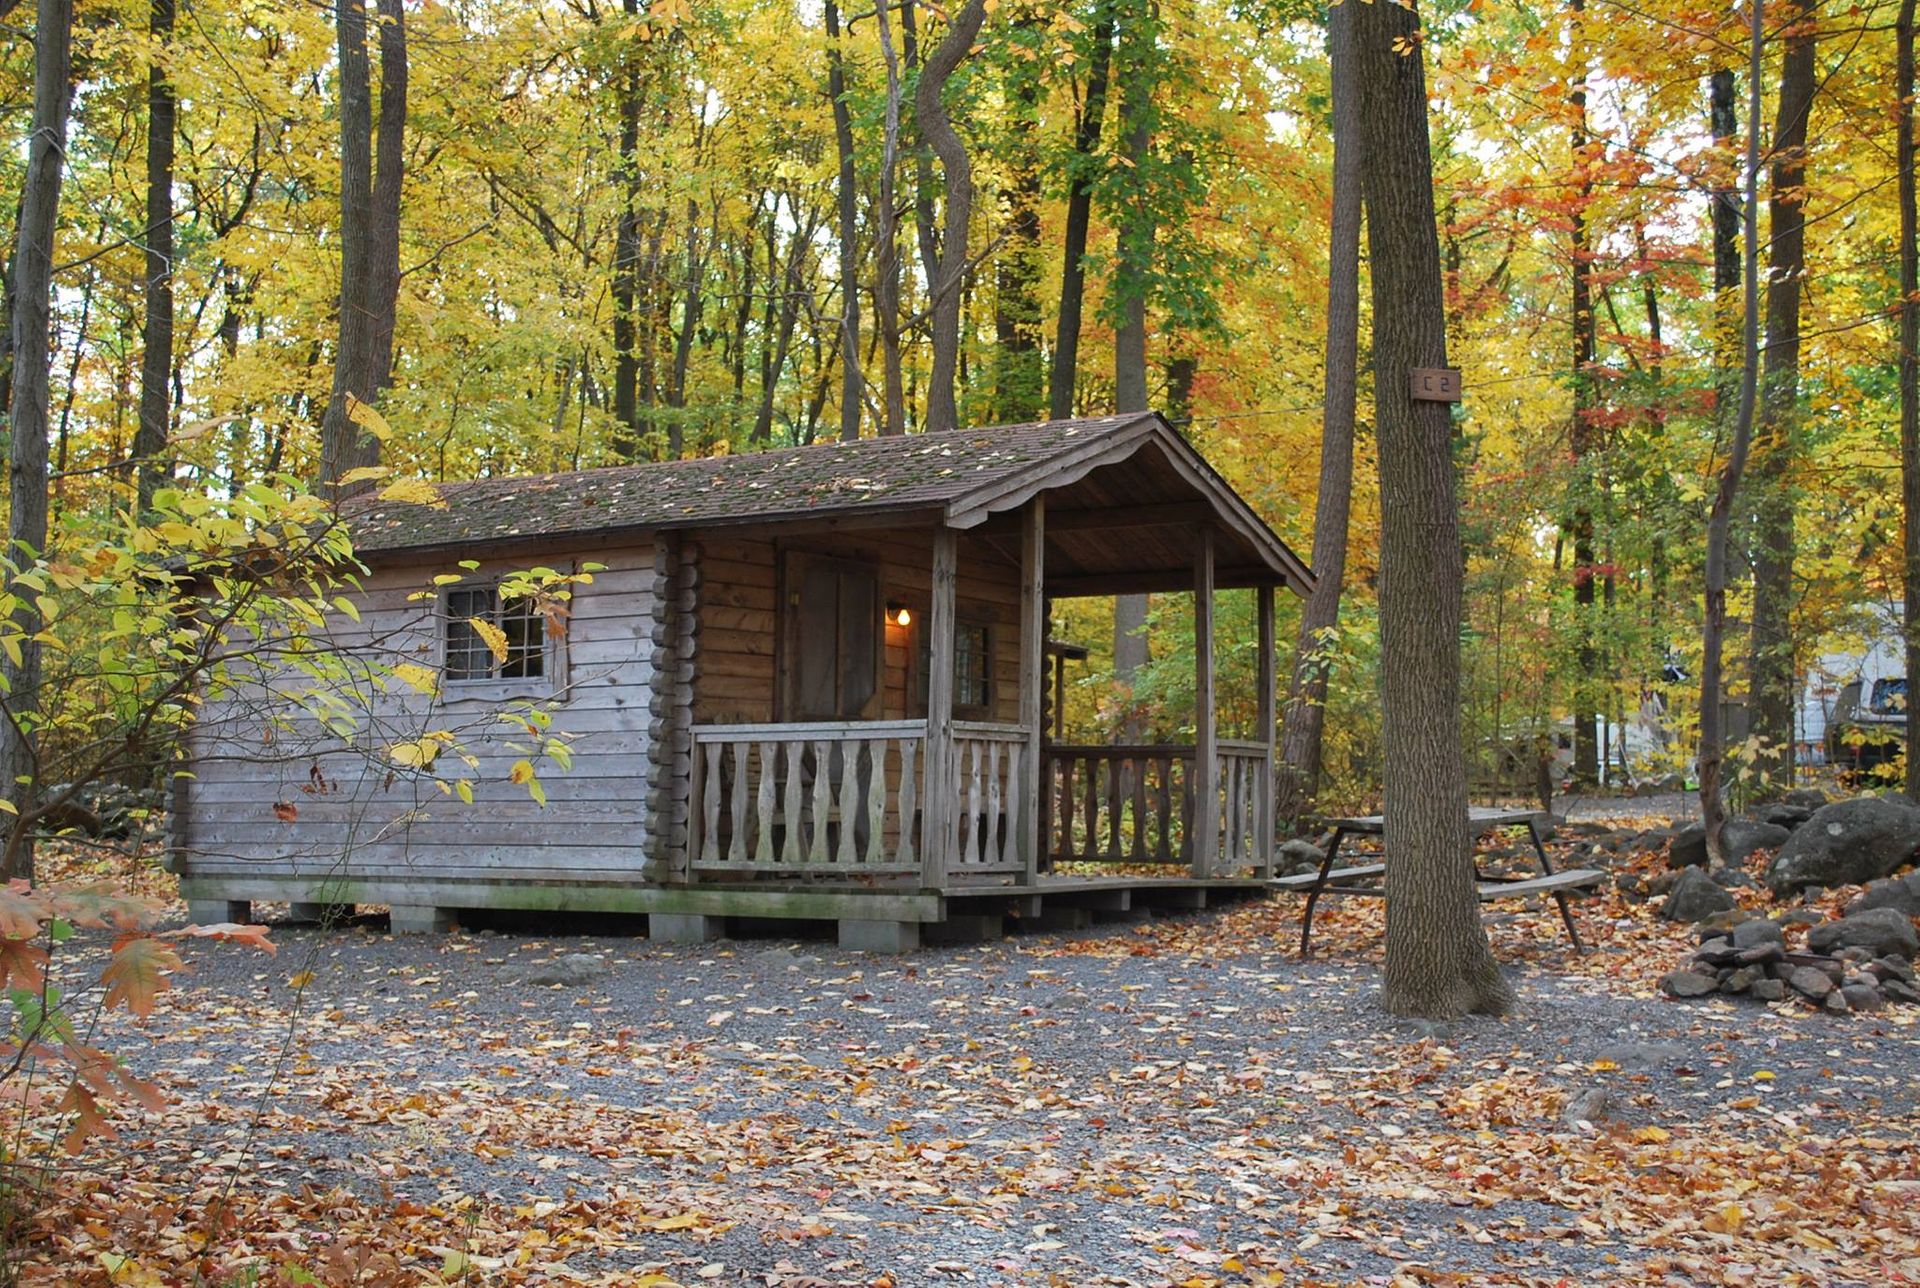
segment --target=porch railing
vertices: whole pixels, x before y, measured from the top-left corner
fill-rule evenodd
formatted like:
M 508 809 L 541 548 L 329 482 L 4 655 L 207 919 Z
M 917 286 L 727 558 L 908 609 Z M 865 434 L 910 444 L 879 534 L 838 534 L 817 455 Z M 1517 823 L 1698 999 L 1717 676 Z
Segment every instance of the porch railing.
M 1022 846 L 1022 806 L 1027 787 L 1021 768 L 1029 734 L 1019 726 L 973 722 L 954 722 L 955 828 L 948 854 L 947 872 L 954 876 L 1020 871 L 1025 868 Z
M 699 873 L 893 875 L 920 874 L 925 723 L 918 720 L 698 726 L 693 730 L 691 868 Z
M 1191 784 L 1194 747 L 1156 744 L 1088 745 L 1055 744 L 1045 748 L 1042 783 L 1046 812 L 1043 822 L 1043 846 L 1051 861 L 1171 863 L 1189 862 L 1193 807 Z
M 1231 875 L 1241 868 L 1251 866 L 1263 871 L 1270 865 L 1271 839 L 1262 844 L 1262 831 L 1270 827 L 1267 807 L 1272 787 L 1270 750 L 1260 742 L 1222 739 L 1217 744 L 1218 781 L 1221 798 L 1219 847 L 1213 870 L 1222 875 Z

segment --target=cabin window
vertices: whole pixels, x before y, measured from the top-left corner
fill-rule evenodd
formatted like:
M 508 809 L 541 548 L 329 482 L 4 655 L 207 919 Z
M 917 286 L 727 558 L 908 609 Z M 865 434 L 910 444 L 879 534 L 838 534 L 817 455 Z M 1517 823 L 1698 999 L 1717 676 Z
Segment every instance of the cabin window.
M 444 679 L 451 683 L 543 679 L 549 675 L 546 622 L 535 601 L 529 596 L 502 596 L 497 586 L 455 588 L 446 592 Z M 475 620 L 492 625 L 504 638 L 504 658 L 498 654 L 480 629 L 474 625 Z
M 786 718 L 798 721 L 847 720 L 866 718 L 878 699 L 883 611 L 876 569 L 871 564 L 794 552 L 786 564 Z
M 953 704 L 955 718 L 991 719 L 993 701 L 992 660 L 993 626 L 983 618 L 962 616 L 957 619 L 955 630 Z M 928 679 L 931 668 L 931 631 L 921 630 L 918 635 L 915 687 L 918 713 L 926 713 L 928 698 Z

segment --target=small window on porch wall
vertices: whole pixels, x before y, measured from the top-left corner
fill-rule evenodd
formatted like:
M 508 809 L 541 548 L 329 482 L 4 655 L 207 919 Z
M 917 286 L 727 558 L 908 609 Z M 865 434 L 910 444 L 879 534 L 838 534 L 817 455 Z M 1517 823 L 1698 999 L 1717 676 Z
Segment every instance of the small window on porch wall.
M 992 661 L 993 628 L 987 621 L 962 616 L 957 619 L 955 630 L 953 703 L 955 717 L 963 719 L 990 719 L 993 700 Z M 931 636 L 929 630 L 919 630 L 914 681 L 917 713 L 925 714 L 928 698 L 928 679 L 931 667 Z
M 526 597 L 502 597 L 496 586 L 454 588 L 446 593 L 444 680 L 455 683 L 545 678 L 547 674 L 546 623 L 533 599 Z M 475 619 L 495 626 L 505 638 L 505 657 L 500 659 L 474 624 Z
M 786 586 L 787 718 L 798 721 L 859 719 L 866 715 L 877 691 L 882 625 L 877 573 L 873 567 L 850 561 L 795 552 L 788 556 Z

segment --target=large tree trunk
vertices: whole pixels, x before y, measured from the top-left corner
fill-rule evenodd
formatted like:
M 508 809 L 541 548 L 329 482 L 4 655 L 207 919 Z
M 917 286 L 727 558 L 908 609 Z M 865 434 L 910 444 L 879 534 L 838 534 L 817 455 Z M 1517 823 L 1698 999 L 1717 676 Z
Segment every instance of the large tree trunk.
M 336 485 L 349 471 L 378 463 L 379 441 L 349 417 L 351 401 L 375 402 L 389 378 L 398 274 L 399 214 L 406 98 L 405 32 L 399 0 L 381 0 L 381 174 L 377 190 L 373 166 L 374 135 L 365 10 L 362 0 L 336 0 L 341 152 L 341 248 L 339 334 L 331 395 L 322 422 L 319 482 Z M 334 488 L 336 495 L 345 495 L 371 484 L 365 483 Z
M 621 208 L 616 222 L 612 288 L 613 314 L 611 325 L 615 357 L 614 387 L 615 453 L 623 460 L 633 460 L 640 451 L 637 293 L 640 250 L 638 147 L 641 89 L 631 44 L 623 55 L 618 103 L 619 127 L 617 165 L 621 184 Z M 630 24 L 639 21 L 639 0 L 623 0 L 623 9 Z
M 146 156 L 146 197 L 144 319 L 139 426 L 132 445 L 137 481 L 136 516 L 145 514 L 166 472 L 161 459 L 170 437 L 171 407 L 169 384 L 172 368 L 174 323 L 173 260 L 173 183 L 176 116 L 175 96 L 166 62 L 175 19 L 175 0 L 150 0 L 149 25 L 155 59 L 148 78 L 148 132 Z
M 1742 230 L 1743 318 L 1738 349 L 1738 395 L 1732 421 L 1729 452 L 1710 508 L 1704 576 L 1704 618 L 1697 764 L 1703 824 L 1710 856 L 1716 864 L 1723 858 L 1722 838 L 1725 816 L 1721 787 L 1724 747 L 1722 674 L 1731 520 L 1750 449 L 1757 396 L 1759 318 L 1757 208 L 1757 177 L 1759 162 L 1760 79 L 1763 62 L 1764 4 L 1755 0 L 1750 12 L 1749 125 L 1741 211 L 1734 210 L 1732 192 L 1723 188 L 1714 192 L 1715 282 L 1717 293 L 1720 415 L 1727 415 L 1730 347 L 1727 340 L 1734 230 Z M 1710 84 L 1712 132 L 1722 146 L 1730 144 L 1736 129 L 1731 72 L 1716 72 Z
M 841 42 L 839 9 L 835 0 L 826 0 L 824 11 L 828 45 L 828 91 L 831 98 L 838 160 L 837 199 L 841 295 L 840 340 L 841 381 L 840 438 L 846 442 L 859 438 L 863 386 L 860 358 L 859 268 L 858 257 L 856 187 L 854 143 Z
M 882 355 L 884 403 L 880 431 L 885 436 L 905 433 L 906 398 L 904 385 L 900 306 L 900 262 L 898 248 L 898 213 L 896 205 L 896 182 L 899 152 L 902 84 L 900 62 L 894 43 L 888 5 L 876 6 L 879 39 L 886 73 L 882 152 L 875 224 L 875 277 L 873 297 Z
M 1340 3 L 1329 9 L 1328 30 L 1334 145 L 1322 437 L 1312 556 L 1315 585 L 1303 608 L 1282 722 L 1276 815 L 1292 831 L 1305 805 L 1318 790 L 1329 668 L 1323 652 L 1339 614 L 1348 544 L 1357 384 L 1359 303 L 1359 247 L 1363 210 L 1363 177 L 1359 87 L 1353 82 L 1353 3 Z
M 1592 196 L 1590 144 L 1586 116 L 1587 97 L 1584 28 L 1584 0 L 1571 0 L 1575 77 L 1569 97 L 1573 115 L 1569 160 L 1574 169 L 1576 194 L 1571 217 L 1571 305 L 1573 401 L 1570 441 L 1576 496 L 1571 519 L 1576 638 L 1576 671 L 1573 688 L 1573 782 L 1586 787 L 1599 782 L 1598 704 L 1595 695 L 1599 666 L 1596 646 L 1594 476 L 1589 459 L 1595 450 L 1597 397 L 1593 376 L 1598 347 L 1592 289 L 1592 250 L 1587 215 Z
M 1916 236 L 1915 140 L 1914 127 L 1915 59 L 1915 0 L 1902 0 L 1897 22 L 1896 85 L 1896 159 L 1899 213 L 1899 277 L 1901 294 L 1898 365 L 1905 566 L 1904 589 L 1905 675 L 1920 676 L 1920 249 Z M 1910 799 L 1920 802 L 1920 721 L 1910 713 L 1906 723 L 1906 790 Z
M 1388 853 L 1386 956 L 1382 1003 L 1392 1013 L 1432 1017 L 1505 1012 L 1513 1002 L 1481 924 L 1467 823 L 1467 793 L 1459 704 L 1462 555 L 1448 404 L 1410 398 L 1409 371 L 1446 365 L 1444 297 L 1434 207 L 1426 92 L 1418 16 L 1410 9 L 1382 3 L 1354 7 L 1355 82 L 1360 86 L 1366 177 L 1364 197 L 1372 280 L 1373 358 L 1382 518 L 1380 608 L 1382 638 L 1385 847 Z
M 703 296 L 701 287 L 705 264 L 700 247 L 700 206 L 697 199 L 690 197 L 687 204 L 687 223 L 682 304 L 682 322 L 675 339 L 675 348 L 666 396 L 667 405 L 674 413 L 668 423 L 667 459 L 678 459 L 684 451 L 684 418 L 679 414 L 686 406 L 686 389 L 692 350 L 701 315 Z
M 1096 158 L 1103 127 L 1114 38 L 1113 0 L 1098 0 L 1091 32 L 1092 46 L 1084 101 L 1075 129 L 1063 239 L 1061 290 L 1049 384 L 1049 414 L 1056 419 L 1073 415 L 1085 281 L 1085 259 L 1091 219 L 1092 196 L 1098 176 Z
M 1792 787 L 1794 715 L 1794 657 L 1791 620 L 1793 605 L 1794 511 L 1789 474 L 1797 439 L 1801 298 L 1805 264 L 1805 184 L 1808 120 L 1816 87 L 1814 2 L 1803 0 L 1787 10 L 1778 112 L 1772 147 L 1769 207 L 1770 244 L 1766 309 L 1766 345 L 1762 383 L 1760 425 L 1755 445 L 1755 512 L 1754 591 L 1750 662 L 1751 732 L 1757 739 L 1756 782 L 1761 795 L 1775 794 Z
M 946 83 L 970 50 L 986 17 L 985 0 L 969 0 L 955 15 L 946 35 L 925 62 L 915 94 L 915 115 L 921 133 L 940 160 L 945 174 L 945 208 L 941 241 L 931 279 L 930 332 L 932 354 L 928 388 L 926 428 L 931 433 L 958 428 L 955 383 L 961 339 L 961 285 L 967 269 L 969 224 L 973 198 L 972 166 L 965 144 L 954 130 L 942 96 Z
M 32 124 L 13 255 L 11 336 L 14 359 L 8 406 L 10 432 L 8 555 L 23 564 L 46 550 L 48 518 L 48 450 L 52 271 L 70 106 L 72 0 L 39 0 L 34 37 L 34 90 Z M 34 878 L 31 803 L 38 791 L 36 748 L 21 722 L 32 718 L 38 706 L 41 671 L 39 644 L 31 638 L 40 628 L 32 594 L 22 591 L 15 618 L 25 633 L 19 662 L 0 658 L 0 678 L 5 681 L 5 719 L 0 721 L 0 790 L 12 808 L 4 856 L 0 856 L 0 879 Z

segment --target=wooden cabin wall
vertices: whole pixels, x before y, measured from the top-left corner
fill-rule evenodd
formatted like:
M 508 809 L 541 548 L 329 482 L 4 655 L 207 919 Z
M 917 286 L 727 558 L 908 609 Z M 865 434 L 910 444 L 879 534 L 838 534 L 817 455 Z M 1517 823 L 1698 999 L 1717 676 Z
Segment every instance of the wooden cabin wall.
M 553 711 L 553 731 L 571 734 L 572 770 L 538 762 L 548 805 L 543 809 L 507 777 L 512 764 L 527 754 L 528 735 L 495 719 L 503 700 L 453 697 L 440 703 L 403 687 L 377 695 L 357 752 L 344 752 L 309 719 L 284 732 L 271 729 L 255 693 L 211 704 L 190 738 L 195 778 L 184 781 L 175 865 L 189 875 L 401 877 L 639 878 L 646 857 L 649 706 L 656 650 L 652 629 L 655 573 L 651 546 L 631 546 L 578 556 L 607 567 L 574 591 L 564 644 L 566 697 Z M 430 602 L 408 602 L 437 572 L 456 571 L 452 558 L 441 564 L 379 569 L 367 578 L 357 601 L 362 623 L 336 632 L 337 642 L 391 661 L 437 666 L 439 625 Z M 476 801 L 468 806 L 421 777 L 392 772 L 382 750 L 425 729 L 467 726 L 462 739 L 482 762 L 474 769 L 445 754 L 436 766 L 442 779 L 471 778 Z M 571 555 L 543 554 L 483 568 L 482 575 L 536 564 L 564 568 Z M 267 687 L 294 686 L 298 677 L 280 671 Z
M 933 533 L 924 529 L 776 538 L 752 534 L 703 534 L 699 539 L 700 583 L 694 718 L 700 724 L 762 723 L 780 720 L 776 678 L 781 623 L 777 605 L 781 553 L 791 548 L 868 563 L 880 568 L 881 601 L 897 600 L 909 606 L 915 621 L 906 629 L 888 622 L 885 628 L 881 707 L 872 719 L 913 718 L 909 703 L 914 649 L 929 619 Z M 1015 724 L 1019 716 L 1019 571 L 1016 551 L 999 549 L 984 539 L 963 534 L 959 542 L 956 599 L 962 619 L 985 618 L 992 629 L 993 720 Z

